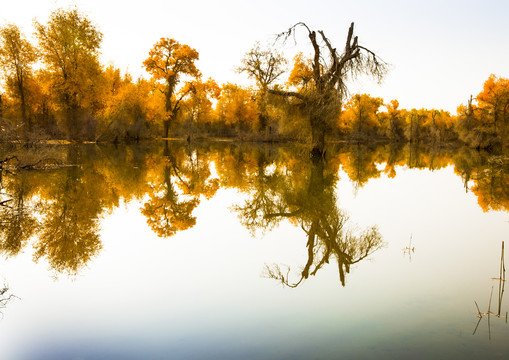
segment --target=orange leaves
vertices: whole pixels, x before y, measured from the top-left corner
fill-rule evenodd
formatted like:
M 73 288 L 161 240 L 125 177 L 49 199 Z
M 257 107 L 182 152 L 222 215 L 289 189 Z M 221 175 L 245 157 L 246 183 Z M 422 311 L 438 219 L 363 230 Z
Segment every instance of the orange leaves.
M 189 117 L 193 122 L 202 123 L 209 123 L 213 121 L 214 113 L 212 100 L 217 100 L 221 94 L 221 89 L 213 79 L 209 78 L 205 83 L 200 79 L 193 80 L 185 83 L 179 93 L 186 98 L 185 102 L 189 113 Z
M 154 83 L 140 78 L 137 82 L 132 82 L 131 77 L 128 73 L 122 77 L 119 70 L 109 66 L 104 73 L 105 82 L 104 87 L 102 108 L 98 115 L 97 138 L 99 140 L 129 137 L 139 138 L 146 136 L 149 127 L 162 121 L 165 113 L 164 97 L 160 91 L 154 91 Z
M 383 103 L 382 98 L 374 98 L 367 94 L 358 94 L 353 96 L 347 103 L 340 117 L 339 125 L 343 128 L 358 132 L 368 131 L 372 129 L 377 129 L 380 125 L 377 114 L 380 107 Z
M 221 97 L 218 102 L 216 109 L 220 120 L 224 121 L 225 124 L 230 125 L 235 125 L 239 126 L 241 130 L 255 129 L 258 121 L 258 111 L 256 104 L 253 100 L 254 96 L 249 90 L 234 84 L 228 83 L 223 86 Z
M 27 41 L 16 25 L 6 25 L 0 29 L 0 66 L 11 76 L 19 76 L 20 72 L 30 72 L 31 65 L 37 60 L 37 51 L 28 40 Z
M 478 94 L 477 99 L 480 106 L 487 104 L 495 105 L 498 103 L 505 103 L 509 102 L 509 80 L 507 79 L 498 77 L 493 74 L 491 74 L 484 84 L 482 92 Z
M 396 99 L 389 101 L 389 104 L 386 104 L 388 114 L 391 116 L 394 116 L 398 114 L 401 110 L 398 109 L 399 105 L 399 103 Z
M 153 47 L 149 52 L 149 56 L 143 63 L 147 71 L 151 74 L 154 79 L 169 82 L 169 79 L 177 77 L 182 74 L 188 75 L 194 77 L 200 77 L 200 72 L 196 67 L 194 62 L 199 59 L 199 55 L 197 51 L 185 44 L 181 44 L 174 39 L 170 38 L 161 38 Z
M 312 60 L 304 57 L 303 53 L 298 53 L 294 58 L 294 66 L 291 72 L 287 83 L 291 86 L 302 87 L 300 86 L 304 87 L 313 80 Z
M 34 21 L 40 51 L 52 84 L 52 92 L 56 101 L 66 112 L 66 124 L 68 135 L 74 139 L 84 135 L 81 131 L 85 126 L 76 114 L 81 111 L 88 112 L 90 116 L 97 110 L 101 95 L 102 69 L 99 59 L 99 51 L 102 38 L 102 34 L 91 22 L 86 16 L 81 14 L 75 9 L 67 10 L 59 9 L 51 13 L 47 25 Z
M 482 91 L 476 96 L 477 104 L 472 104 L 472 97 L 466 106 L 462 106 L 458 107 L 458 124 L 456 128 L 459 134 L 459 138 L 471 147 L 486 148 L 490 148 L 502 145 L 507 142 L 507 136 L 509 132 L 509 80 L 504 78 L 497 77 L 492 74 L 485 82 Z
M 170 122 L 175 121 L 181 107 L 183 98 L 187 93 L 183 93 L 178 99 L 176 96 L 180 79 L 183 75 L 194 78 L 199 78 L 201 75 L 194 62 L 199 58 L 198 52 L 187 45 L 181 44 L 174 39 L 168 38 L 161 38 L 153 47 L 150 51 L 149 56 L 143 63 L 147 71 L 152 75 L 152 79 L 156 82 L 160 82 L 164 87 L 163 91 L 165 96 L 165 105 L 167 117 L 164 121 L 164 132 L 163 136 L 167 139 L 169 132 Z

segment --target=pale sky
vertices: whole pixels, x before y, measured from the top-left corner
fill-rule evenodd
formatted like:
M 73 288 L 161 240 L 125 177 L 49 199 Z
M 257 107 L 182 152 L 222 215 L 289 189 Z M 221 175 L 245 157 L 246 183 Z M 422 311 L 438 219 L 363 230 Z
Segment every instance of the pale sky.
M 499 0 L 471 1 L 430 0 L 426 1 L 370 0 L 328 1 L 283 1 L 269 0 L 247 1 L 233 0 L 215 1 L 197 0 L 193 1 L 155 0 L 134 1 L 84 0 L 0 0 L 0 24 L 15 23 L 29 36 L 33 33 L 32 19 L 36 18 L 44 23 L 53 9 L 75 5 L 93 21 L 104 35 L 102 58 L 104 64 L 112 63 L 123 70 L 128 69 L 134 77 L 147 76 L 142 67 L 142 63 L 154 43 L 161 37 L 171 37 L 196 49 L 200 54 L 198 66 L 205 78 L 212 77 L 220 84 L 227 82 L 245 83 L 245 78 L 234 71 L 243 56 L 256 42 L 272 41 L 275 34 L 286 30 L 292 25 L 300 21 L 306 22 L 312 29 L 323 30 L 338 49 L 344 46 L 349 25 L 353 20 L 360 44 L 373 50 L 393 67 L 381 85 L 368 81 L 350 82 L 350 93 L 360 92 L 382 97 L 387 101 L 397 98 L 402 108 L 437 108 L 455 112 L 458 105 L 466 102 L 470 94 L 477 95 L 482 89 L 482 85 L 491 73 L 505 78 L 509 77 L 509 20 L 509 1 Z M 298 50 L 311 51 L 304 39 L 295 46 L 291 43 L 285 48 L 289 55 Z

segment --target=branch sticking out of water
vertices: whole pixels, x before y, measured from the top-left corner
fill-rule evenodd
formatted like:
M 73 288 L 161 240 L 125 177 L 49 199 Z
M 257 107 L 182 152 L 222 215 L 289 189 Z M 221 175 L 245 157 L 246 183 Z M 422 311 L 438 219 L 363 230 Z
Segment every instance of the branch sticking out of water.
M 487 312 L 481 312 L 478 305 L 476 301 L 474 300 L 477 310 L 477 316 L 479 319 L 474 330 L 473 335 L 475 334 L 478 327 L 483 316 L 487 316 L 488 320 L 488 326 L 489 338 L 491 341 L 491 315 L 495 316 L 499 318 L 504 318 L 504 316 L 501 316 L 501 310 L 504 291 L 505 285 L 505 270 L 504 247 L 504 242 L 502 242 L 501 256 L 499 278 L 491 278 L 499 282 L 498 307 L 497 313 L 493 313 L 491 310 L 491 306 L 493 294 L 494 287 L 492 285 L 489 301 L 488 308 Z M 505 317 L 505 321 L 507 324 L 508 313 L 506 312 Z

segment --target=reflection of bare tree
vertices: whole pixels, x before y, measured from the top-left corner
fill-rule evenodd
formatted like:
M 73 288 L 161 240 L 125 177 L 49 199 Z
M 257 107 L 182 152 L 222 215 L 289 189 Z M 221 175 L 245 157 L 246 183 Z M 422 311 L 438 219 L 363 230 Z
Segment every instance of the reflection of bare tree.
M 279 265 L 273 264 L 272 266 L 266 265 L 264 275 L 279 281 L 284 285 L 291 287 L 297 287 L 302 281 L 310 276 L 314 276 L 324 265 L 329 263 L 331 255 L 335 258 L 338 266 L 341 284 L 345 287 L 345 275 L 350 272 L 351 266 L 361 261 L 382 247 L 382 239 L 377 228 L 373 226 L 361 234 L 356 236 L 351 233 L 343 234 L 341 230 L 337 232 L 335 236 L 323 238 L 317 234 L 313 234 L 306 231 L 308 235 L 308 240 L 307 244 L 308 252 L 308 260 L 303 269 L 297 281 L 290 281 L 290 267 L 286 266 L 286 273 L 283 272 Z
M 15 298 L 17 298 L 18 297 L 14 295 L 9 293 L 9 288 L 8 286 L 4 284 L 5 285 L 1 288 L 0 289 L 0 309 L 3 309 L 6 308 L 7 304 L 12 300 Z M 0 313 L 3 317 L 3 312 L 0 310 Z
M 346 227 L 348 218 L 337 206 L 337 199 L 334 192 L 334 186 L 336 182 L 334 170 L 327 174 L 325 170 L 325 164 L 323 160 L 319 159 L 308 164 L 310 175 L 294 172 L 287 176 L 276 172 L 269 176 L 264 175 L 263 171 L 259 171 L 257 175 L 260 179 L 254 182 L 255 188 L 252 192 L 252 198 L 243 206 L 238 208 L 242 223 L 253 231 L 259 228 L 264 229 L 271 228 L 284 218 L 300 225 L 307 237 L 307 249 L 308 259 L 301 271 L 296 281 L 290 281 L 290 268 L 281 269 L 279 265 L 275 264 L 265 267 L 265 275 L 270 278 L 276 279 L 286 286 L 295 287 L 310 276 L 314 276 L 324 265 L 329 263 L 332 257 L 337 261 L 341 284 L 345 286 L 345 275 L 350 272 L 351 267 L 382 247 L 382 238 L 376 226 L 367 229 L 358 235 Z M 275 186 L 268 191 L 265 187 Z M 256 184 L 261 185 L 258 189 Z

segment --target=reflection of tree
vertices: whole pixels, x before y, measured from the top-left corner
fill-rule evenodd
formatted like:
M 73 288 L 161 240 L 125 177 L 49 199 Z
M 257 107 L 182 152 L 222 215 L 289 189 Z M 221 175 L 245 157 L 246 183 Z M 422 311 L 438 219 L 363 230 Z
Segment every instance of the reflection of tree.
M 96 178 L 97 174 L 92 172 L 85 175 L 80 165 L 67 167 L 65 172 L 61 171 L 54 179 L 55 182 L 50 190 L 50 196 L 42 208 L 42 230 L 34 246 L 36 251 L 34 257 L 37 261 L 42 257 L 46 257 L 52 268 L 58 272 L 66 272 L 70 274 L 75 274 L 91 260 L 99 251 L 102 247 L 98 234 L 98 217 L 103 208 L 99 197 L 101 193 L 99 187 L 103 182 L 101 178 Z M 79 150 L 75 147 L 70 147 L 69 152 L 70 163 L 78 164 Z
M 484 167 L 482 172 L 478 172 L 478 176 L 475 184 L 472 188 L 473 193 L 478 197 L 478 203 L 484 211 L 493 210 L 509 210 L 509 161 L 506 163 L 501 159 L 497 157 L 492 157 L 488 160 L 488 164 Z
M 182 171 L 186 176 L 188 180 L 183 183 L 183 189 L 186 194 L 202 195 L 209 200 L 217 191 L 219 187 L 219 179 L 211 179 L 210 162 L 206 156 L 199 150 L 192 151 L 191 147 L 189 147 L 187 155 L 187 161 L 183 161 L 181 167 Z
M 6 256 L 13 256 L 18 254 L 35 231 L 37 229 L 38 223 L 33 214 L 33 210 L 25 204 L 25 202 L 29 192 L 29 188 L 26 177 L 26 171 L 21 171 L 9 184 L 8 192 L 12 195 L 9 199 L 5 200 L 0 208 L 0 249 Z
M 357 190 L 365 185 L 370 178 L 378 178 L 381 172 L 377 169 L 376 164 L 377 159 L 376 156 L 378 152 L 364 145 L 358 144 L 349 152 L 350 155 L 347 163 L 344 164 L 344 169 L 347 173 L 349 177 L 354 183 Z
M 304 172 L 294 171 L 277 172 L 267 177 L 260 170 L 257 174 L 258 181 L 253 182 L 252 198 L 243 206 L 238 208 L 242 223 L 253 231 L 258 228 L 265 229 L 272 227 L 284 218 L 299 225 L 306 234 L 308 259 L 296 281 L 289 281 L 290 269 L 286 269 L 286 275 L 278 265 L 267 266 L 265 270 L 267 276 L 275 279 L 290 287 L 296 287 L 305 279 L 316 274 L 324 265 L 330 262 L 331 257 L 337 261 L 341 284 L 345 286 L 345 276 L 350 270 L 351 265 L 357 263 L 382 247 L 382 238 L 376 227 L 372 227 L 357 235 L 346 228 L 347 216 L 337 206 L 337 200 L 334 191 L 337 169 L 326 169 L 326 164 L 320 159 L 307 164 L 300 170 Z M 269 191 L 263 187 L 270 187 Z
M 241 222 L 248 228 L 252 230 L 261 227 L 265 229 L 271 228 L 278 223 L 278 216 L 286 216 L 286 204 L 282 202 L 278 196 L 277 189 L 283 185 L 279 182 L 284 181 L 283 177 L 276 173 L 269 175 L 267 167 L 270 165 L 265 154 L 260 151 L 257 155 L 256 165 L 255 169 L 247 181 L 248 185 L 247 190 L 251 196 L 251 200 L 245 203 L 241 211 Z M 267 216 L 259 217 L 263 214 L 267 214 Z
M 455 170 L 463 179 L 465 188 L 468 190 L 468 182 L 473 181 L 471 188 L 472 192 L 476 195 L 479 206 L 485 211 L 494 210 L 509 210 L 509 162 L 508 158 L 500 155 L 491 155 L 486 152 L 480 152 L 467 148 L 463 148 L 454 156 Z
M 206 157 L 202 158 L 199 150 L 193 151 L 189 150 L 186 154 L 183 148 L 170 148 L 168 142 L 165 142 L 164 158 L 160 166 L 162 175 L 156 175 L 152 183 L 148 201 L 141 212 L 147 217 L 147 222 L 153 231 L 160 237 L 169 237 L 174 235 L 178 232 L 193 227 L 196 223 L 196 218 L 192 214 L 193 210 L 197 207 L 200 201 L 200 195 L 209 198 L 214 195 L 219 187 L 218 179 L 211 179 L 210 164 Z
M 469 149 L 455 150 L 381 146 L 376 147 L 339 145 L 329 148 L 327 161 L 310 162 L 307 150 L 286 146 L 212 143 L 188 144 L 171 143 L 162 154 L 160 144 L 143 143 L 130 146 L 96 145 L 48 147 L 49 155 L 59 161 L 41 168 L 22 169 L 14 164 L 4 164 L 0 176 L 0 252 L 5 256 L 14 256 L 32 244 L 35 248 L 35 259 L 46 258 L 55 271 L 76 274 L 102 249 L 98 233 L 98 216 L 126 201 L 147 198 L 143 211 L 151 228 L 160 236 L 169 236 L 194 226 L 197 220 L 193 214 L 201 199 L 213 197 L 219 187 L 234 188 L 249 195 L 249 200 L 238 209 L 242 223 L 251 230 L 271 229 L 285 219 L 302 228 L 306 236 L 308 255 L 299 274 L 273 265 L 267 268 L 267 274 L 290 286 L 300 283 L 332 260 L 338 261 L 340 278 L 343 283 L 351 265 L 361 260 L 380 247 L 379 232 L 371 228 L 357 235 L 349 230 L 347 218 L 337 205 L 337 198 L 334 192 L 339 166 L 360 187 L 383 172 L 390 177 L 396 176 L 397 167 L 407 166 L 435 170 L 453 163 L 456 171 L 478 198 L 479 204 L 484 210 L 507 210 L 509 206 L 509 168 L 507 158 Z M 22 154 L 21 150 L 15 155 L 25 163 L 35 163 L 33 155 Z M 219 177 L 213 178 L 211 172 L 212 161 Z
M 142 211 L 143 215 L 147 216 L 147 222 L 153 231 L 160 237 L 167 237 L 175 235 L 179 231 L 187 229 L 195 225 L 196 219 L 191 213 L 199 202 L 196 198 L 182 200 L 175 187 L 172 181 L 172 174 L 178 175 L 178 170 L 174 164 L 169 164 L 164 167 L 163 183 L 153 185 L 148 201 Z

